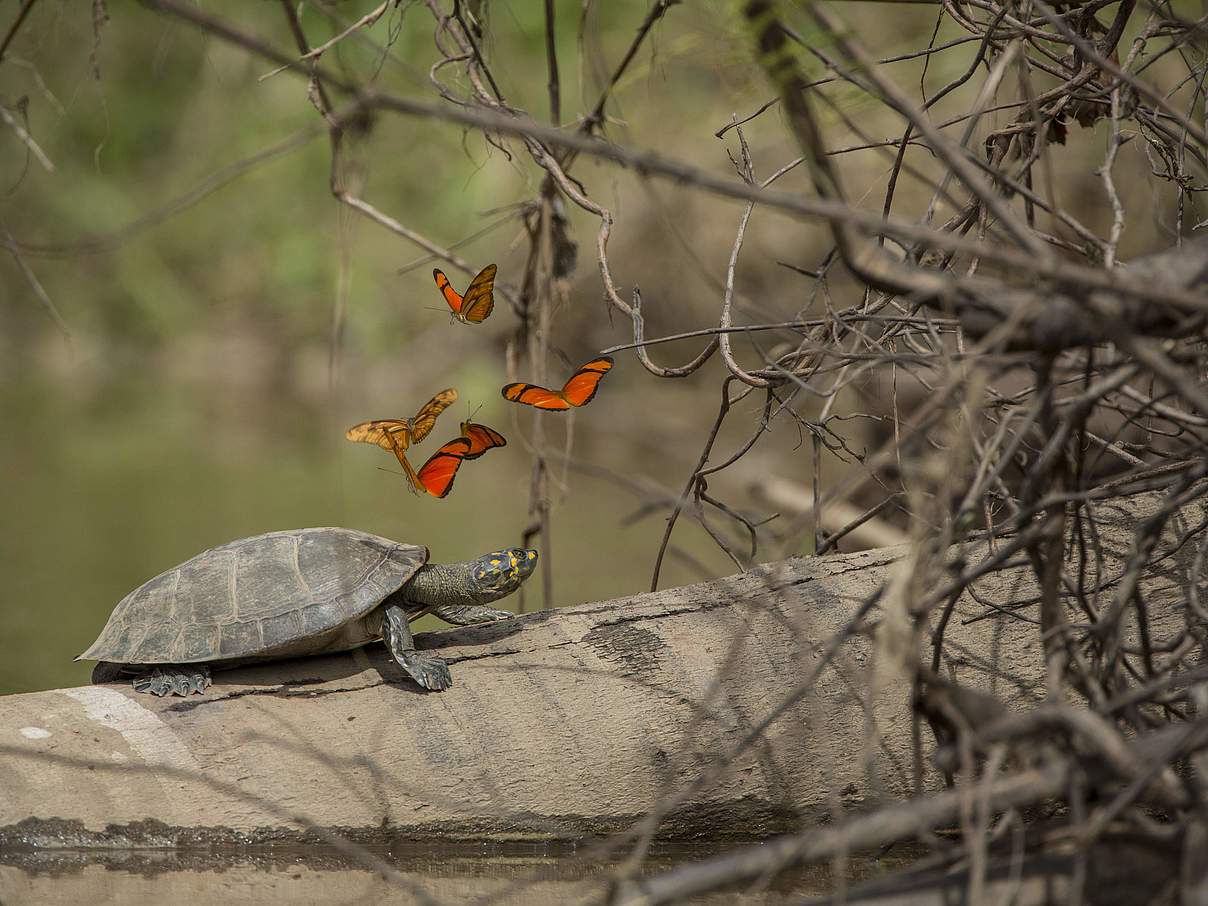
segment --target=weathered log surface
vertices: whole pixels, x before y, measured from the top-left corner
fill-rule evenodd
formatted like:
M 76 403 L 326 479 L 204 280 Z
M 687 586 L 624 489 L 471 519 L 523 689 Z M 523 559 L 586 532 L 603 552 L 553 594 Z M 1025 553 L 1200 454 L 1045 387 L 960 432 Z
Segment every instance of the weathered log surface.
M 442 694 L 421 694 L 378 646 L 345 656 L 311 658 L 219 673 L 207 696 L 156 700 L 124 685 L 92 686 L 0 698 L 0 846 L 28 844 L 74 846 L 294 840 L 310 825 L 364 840 L 407 837 L 543 839 L 583 837 L 630 826 L 667 795 L 684 790 L 733 749 L 818 662 L 825 643 L 887 576 L 904 549 L 890 548 L 832 557 L 795 559 L 712 582 L 526 616 L 504 623 L 424 634 L 419 646 L 437 650 L 451 662 L 456 685 Z M 661 825 L 664 838 L 748 836 L 780 832 L 836 810 L 910 792 L 911 737 L 906 687 L 871 682 L 872 641 L 853 638 L 806 696 L 791 706 L 717 778 L 691 794 Z M 988 613 L 982 604 L 963 600 L 947 631 L 955 676 L 1018 707 L 1043 695 L 1042 658 L 1035 624 L 1001 617 L 962 624 L 962 617 Z M 1179 549 L 1145 582 L 1155 643 L 1183 626 L 1182 587 L 1191 551 Z M 1118 573 L 1138 516 L 1112 504 L 1098 507 L 1107 575 Z M 1026 569 L 982 581 L 982 597 L 1004 606 L 1034 593 Z

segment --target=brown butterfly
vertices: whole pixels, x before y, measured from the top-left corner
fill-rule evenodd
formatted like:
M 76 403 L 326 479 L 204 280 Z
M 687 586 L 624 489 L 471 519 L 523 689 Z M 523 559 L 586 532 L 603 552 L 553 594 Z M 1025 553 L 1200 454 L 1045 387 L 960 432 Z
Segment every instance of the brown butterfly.
M 433 275 L 437 286 L 441 291 L 455 318 L 463 323 L 470 324 L 482 323 L 493 311 L 493 284 L 497 269 L 496 264 L 489 264 L 472 280 L 463 296 L 457 293 L 444 273 L 439 269 L 433 269 Z
M 355 425 L 346 431 L 346 437 L 349 441 L 375 444 L 394 453 L 404 468 L 411 470 L 403 454 L 410 446 L 423 440 L 433 428 L 440 413 L 458 399 L 458 392 L 451 387 L 434 395 L 412 418 L 372 420 Z
M 568 379 L 559 392 L 528 383 L 511 383 L 504 386 L 501 391 L 503 397 L 508 400 L 548 411 L 565 411 L 571 408 L 586 405 L 594 396 L 603 377 L 613 366 L 613 357 L 605 356 L 588 361 Z

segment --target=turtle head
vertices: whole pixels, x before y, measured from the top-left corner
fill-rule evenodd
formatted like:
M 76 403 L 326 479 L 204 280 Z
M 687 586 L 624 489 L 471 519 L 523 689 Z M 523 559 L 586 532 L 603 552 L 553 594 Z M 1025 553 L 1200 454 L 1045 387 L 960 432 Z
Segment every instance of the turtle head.
M 449 564 L 428 564 L 419 569 L 405 587 L 405 592 L 400 592 L 408 604 L 429 607 L 472 607 L 487 604 L 511 594 L 534 572 L 538 559 L 538 551 L 529 549 L 513 548 L 489 553 L 473 560 Z
M 532 549 L 512 548 L 489 553 L 471 562 L 471 574 L 480 603 L 485 603 L 502 598 L 516 590 L 535 570 L 538 559 L 538 552 Z

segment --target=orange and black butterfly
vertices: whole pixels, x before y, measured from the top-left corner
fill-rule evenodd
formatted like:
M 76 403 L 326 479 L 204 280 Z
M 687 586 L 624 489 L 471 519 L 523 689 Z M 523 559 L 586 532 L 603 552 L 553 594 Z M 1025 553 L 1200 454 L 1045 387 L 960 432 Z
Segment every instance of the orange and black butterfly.
M 467 421 L 461 424 L 461 436 L 443 445 L 421 468 L 418 473 L 409 476 L 415 489 L 442 498 L 448 494 L 462 461 L 477 459 L 490 449 L 506 446 L 506 439 L 494 429 Z
M 550 411 L 565 411 L 571 408 L 585 405 L 592 400 L 604 375 L 613 367 L 613 357 L 605 356 L 588 361 L 568 379 L 559 392 L 528 383 L 511 383 L 504 386 L 501 392 L 504 399 Z
M 470 442 L 470 448 L 463 458 L 470 459 L 476 459 L 488 450 L 506 445 L 506 439 L 498 432 L 486 426 L 466 421 L 460 424 L 462 437 Z
M 451 387 L 434 395 L 412 418 L 372 420 L 355 425 L 346 431 L 346 438 L 351 441 L 375 444 L 382 448 L 393 452 L 405 469 L 411 469 L 403 454 L 412 444 L 421 442 L 432 430 L 440 413 L 458 399 L 458 392 Z
M 439 448 L 424 464 L 417 473 L 407 466 L 408 475 L 414 489 L 438 498 L 444 498 L 450 492 L 459 467 L 465 459 L 474 458 L 470 454 L 472 442 L 467 437 L 458 437 Z
M 462 435 L 442 445 L 416 473 L 405 459 L 401 460 L 414 490 L 443 499 L 450 491 L 458 470 L 463 461 L 476 459 L 490 449 L 507 445 L 501 434 L 486 426 L 467 422 L 461 424 Z
M 472 280 L 463 296 L 457 293 L 444 273 L 439 269 L 433 269 L 433 275 L 437 286 L 441 291 L 455 318 L 463 323 L 470 324 L 482 323 L 493 311 L 493 286 L 497 268 L 496 264 L 489 264 Z

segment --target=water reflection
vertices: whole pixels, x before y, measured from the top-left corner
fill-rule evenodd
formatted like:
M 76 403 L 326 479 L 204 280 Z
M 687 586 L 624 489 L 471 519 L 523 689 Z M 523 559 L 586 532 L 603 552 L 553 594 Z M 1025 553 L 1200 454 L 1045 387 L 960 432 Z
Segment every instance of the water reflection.
M 190 850 L 0 852 L 0 903 L 13 906 L 89 903 L 158 906 L 167 903 L 225 906 L 235 903 L 278 904 L 394 904 L 413 906 L 603 906 L 622 862 L 591 845 L 443 844 L 427 846 L 412 844 L 364 850 L 370 860 L 380 860 L 381 872 L 328 846 L 217 848 Z M 988 902 L 1035 906 L 1072 902 L 1115 904 L 1178 902 L 1179 846 L 1110 835 L 1087 851 L 1069 841 L 1030 850 L 1012 845 L 991 848 L 976 879 L 961 852 L 930 853 L 921 844 L 899 845 L 880 855 L 853 854 L 842 861 L 842 884 L 829 864 L 795 868 L 762 883 L 675 900 L 679 906 L 832 906 L 857 903 L 866 906 L 967 906 Z M 719 853 L 721 846 L 664 844 L 653 847 L 637 871 L 639 879 Z
M 589 848 L 481 844 L 477 845 L 426 847 L 413 846 L 369 850 L 397 873 L 387 878 L 330 847 L 231 849 L 227 850 L 0 854 L 0 902 L 7 904 L 75 904 L 80 902 L 162 906 L 163 902 L 229 906 L 235 901 L 263 904 L 424 904 L 558 906 L 603 898 L 619 862 L 603 861 Z M 764 889 L 709 894 L 682 901 L 686 904 L 735 904 L 739 906 L 777 906 L 830 891 L 829 869 L 813 867 L 786 874 Z M 658 847 L 642 865 L 643 876 L 715 853 L 714 847 Z M 903 864 L 904 856 L 881 862 L 866 860 L 856 863 L 853 877 L 865 878 Z

